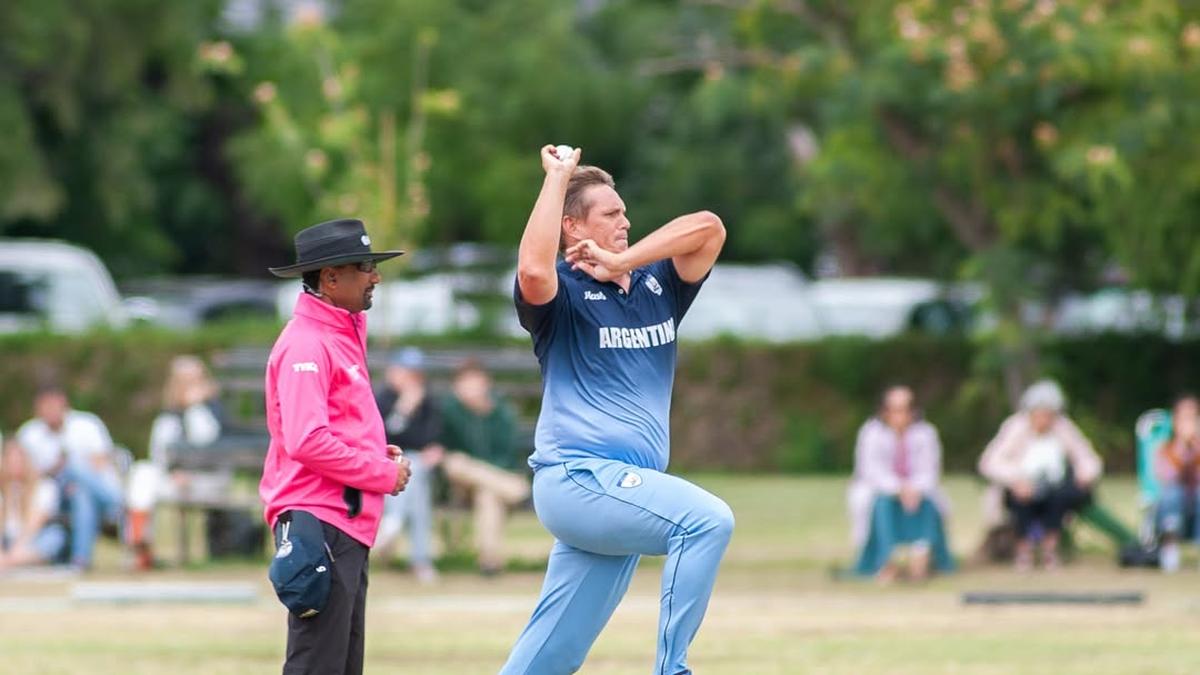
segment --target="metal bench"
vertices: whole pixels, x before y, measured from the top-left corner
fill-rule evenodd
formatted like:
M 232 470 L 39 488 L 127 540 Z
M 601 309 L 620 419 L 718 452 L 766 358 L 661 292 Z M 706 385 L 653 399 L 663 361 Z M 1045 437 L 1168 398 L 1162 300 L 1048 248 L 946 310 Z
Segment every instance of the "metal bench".
M 269 351 L 267 347 L 239 347 L 215 353 L 209 358 L 212 369 L 221 386 L 223 404 L 239 430 L 226 433 L 214 444 L 203 447 L 179 446 L 170 450 L 169 467 L 204 476 L 194 489 L 182 493 L 175 505 L 179 511 L 180 525 L 178 536 L 179 560 L 185 564 L 190 560 L 188 514 L 196 511 L 261 509 L 259 498 L 231 494 L 236 475 L 256 477 L 260 475 L 269 444 L 266 428 L 264 373 Z M 426 372 L 434 391 L 446 391 L 456 369 L 467 360 L 476 361 L 492 375 L 497 390 L 512 402 L 518 413 L 518 444 L 531 449 L 536 412 L 540 404 L 542 388 L 537 360 L 528 347 L 476 348 L 454 347 L 426 350 Z M 465 546 L 469 528 L 465 502 L 452 496 L 442 507 L 449 516 L 444 532 L 451 550 Z M 377 387 L 389 360 L 390 350 L 373 346 L 367 362 Z
M 188 480 L 180 485 L 176 497 L 168 503 L 177 509 L 179 518 L 178 539 L 178 561 L 186 566 L 191 560 L 190 552 L 191 532 L 189 525 L 189 514 L 194 512 L 227 511 L 253 512 L 257 516 L 261 516 L 261 504 L 256 495 L 235 493 L 235 476 L 239 474 L 260 475 L 270 438 L 264 433 L 235 430 L 224 434 L 215 442 L 206 446 L 193 446 L 181 444 L 168 448 L 168 468 L 187 472 Z

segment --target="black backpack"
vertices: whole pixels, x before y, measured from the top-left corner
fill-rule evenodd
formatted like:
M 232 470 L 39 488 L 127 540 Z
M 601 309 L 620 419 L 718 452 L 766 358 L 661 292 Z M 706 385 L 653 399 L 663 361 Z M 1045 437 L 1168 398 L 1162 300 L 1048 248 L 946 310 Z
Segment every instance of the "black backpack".
M 246 511 L 222 509 L 212 509 L 207 511 L 206 526 L 206 539 L 210 558 L 261 558 L 265 550 L 266 527 L 263 522 Z

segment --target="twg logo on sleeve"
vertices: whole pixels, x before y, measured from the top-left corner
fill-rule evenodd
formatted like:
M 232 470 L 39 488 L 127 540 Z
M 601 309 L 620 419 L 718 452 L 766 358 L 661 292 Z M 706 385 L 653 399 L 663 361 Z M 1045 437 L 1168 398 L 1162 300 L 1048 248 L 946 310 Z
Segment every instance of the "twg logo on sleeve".
M 357 381 L 363 378 L 362 377 L 359 364 L 354 364 L 345 368 L 346 370 L 352 380 Z
M 645 284 L 656 295 L 662 295 L 663 290 L 662 287 L 656 278 L 652 275 L 648 275 Z
M 292 364 L 293 371 L 296 373 L 308 372 L 315 373 L 319 372 L 317 364 L 314 362 L 300 362 L 298 363 Z

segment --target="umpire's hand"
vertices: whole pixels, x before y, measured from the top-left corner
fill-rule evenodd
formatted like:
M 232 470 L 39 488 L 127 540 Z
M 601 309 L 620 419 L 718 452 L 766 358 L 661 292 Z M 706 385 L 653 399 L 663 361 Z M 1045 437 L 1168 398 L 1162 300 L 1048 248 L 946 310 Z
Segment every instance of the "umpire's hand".
M 404 490 L 411 476 L 411 461 L 404 457 L 402 449 L 394 445 L 387 445 L 387 451 L 389 456 L 396 461 L 399 466 L 395 487 L 391 494 L 396 495 Z

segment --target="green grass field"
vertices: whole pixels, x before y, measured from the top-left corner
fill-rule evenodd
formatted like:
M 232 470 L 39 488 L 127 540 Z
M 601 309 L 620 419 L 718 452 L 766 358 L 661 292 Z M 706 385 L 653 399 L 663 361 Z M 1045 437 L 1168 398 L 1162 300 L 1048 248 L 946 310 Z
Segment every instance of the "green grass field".
M 1195 673 L 1200 659 L 1200 577 L 1194 560 L 1177 576 L 1117 569 L 1105 542 L 1085 530 L 1080 537 L 1083 557 L 1057 573 L 1019 576 L 1006 569 L 972 567 L 924 585 L 881 588 L 870 582 L 832 580 L 830 568 L 849 559 L 843 504 L 844 481 L 825 478 L 695 476 L 696 481 L 728 499 L 738 517 L 738 526 L 705 624 L 691 652 L 691 664 L 699 675 L 970 673 L 1084 673 L 1088 675 L 1146 673 Z M 210 565 L 194 571 L 167 570 L 142 577 L 152 581 L 254 581 L 260 590 L 256 603 L 222 605 L 76 605 L 69 600 L 73 579 L 0 578 L 0 673 L 172 674 L 278 673 L 282 653 L 284 613 L 273 598 L 261 566 Z M 417 587 L 406 573 L 377 566 L 372 574 L 367 639 L 368 673 L 495 674 L 532 608 L 541 579 L 540 572 L 514 573 L 489 581 L 467 572 L 446 574 L 437 587 Z M 651 673 L 654 652 L 659 561 L 646 560 L 624 602 L 593 649 L 583 673 Z M 975 590 L 1144 591 L 1148 602 L 1136 607 L 970 607 L 960 604 L 961 592 Z M 968 478 L 948 481 L 956 512 L 950 524 L 955 550 L 965 556 L 978 544 L 979 486 Z M 538 559 L 551 543 L 531 514 L 520 514 L 512 524 L 512 550 L 517 558 Z M 1131 482 L 1114 480 L 1105 484 L 1103 501 L 1134 523 L 1135 501 Z M 139 578 L 121 570 L 112 550 L 86 581 L 128 581 Z

